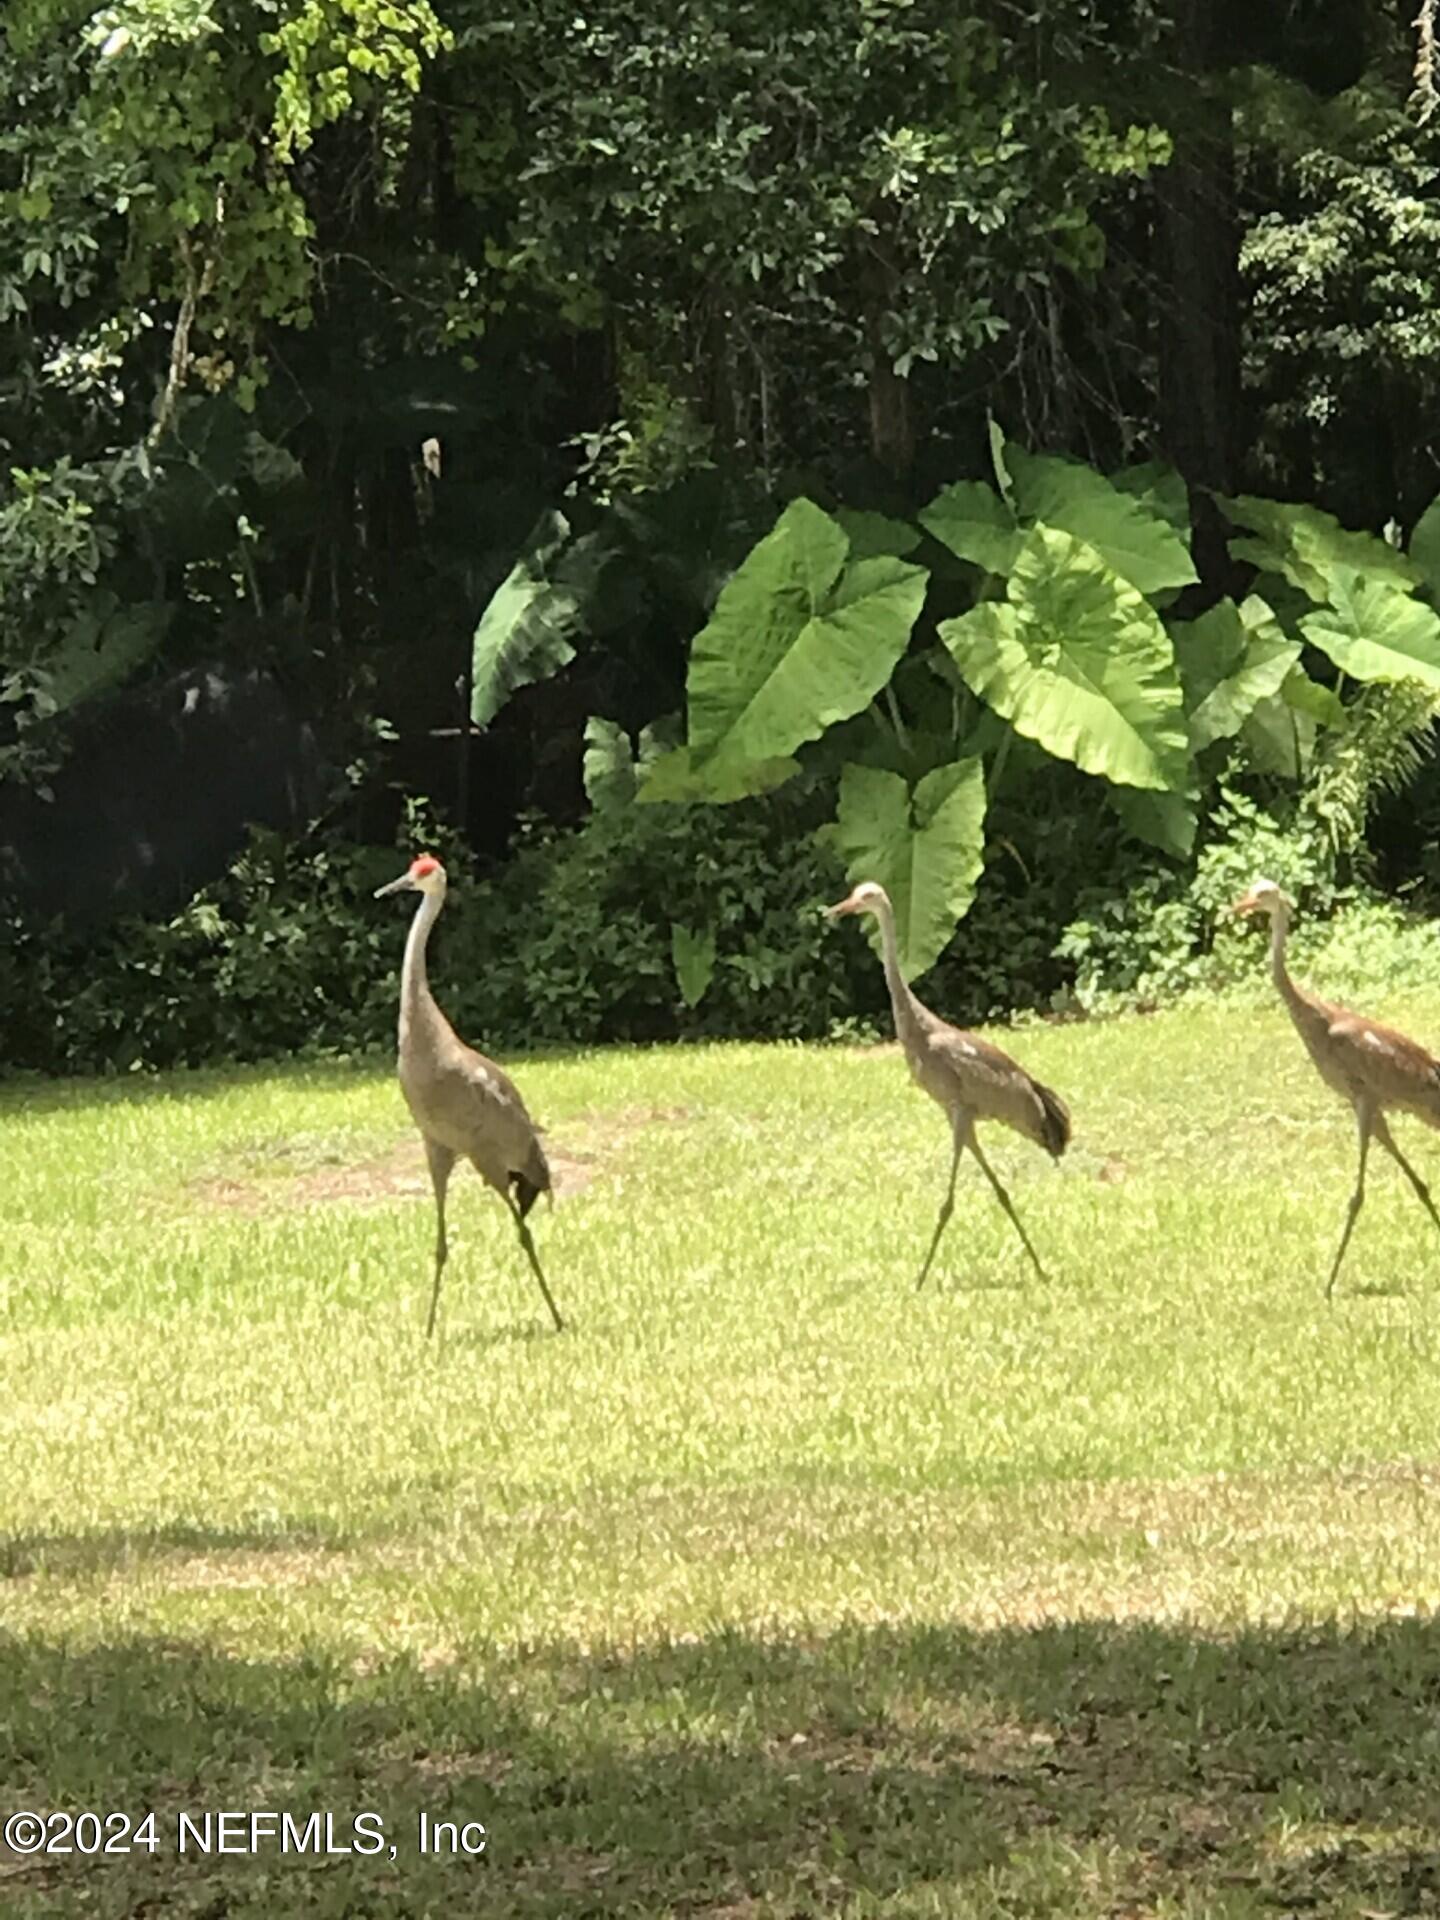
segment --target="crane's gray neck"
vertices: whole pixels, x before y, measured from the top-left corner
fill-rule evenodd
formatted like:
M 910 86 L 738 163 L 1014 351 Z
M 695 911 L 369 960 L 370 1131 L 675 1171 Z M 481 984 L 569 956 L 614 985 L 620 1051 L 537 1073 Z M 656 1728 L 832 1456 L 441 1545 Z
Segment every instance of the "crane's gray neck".
M 1289 915 L 1284 905 L 1277 905 L 1271 914 L 1271 935 L 1270 956 L 1272 977 L 1278 992 L 1293 1012 L 1306 1009 L 1307 1003 L 1289 974 L 1286 963 L 1286 948 L 1289 926 Z
M 411 1031 L 439 1017 L 439 1012 L 429 990 L 426 963 L 426 951 L 430 932 L 444 904 L 444 891 L 427 892 L 423 896 L 408 933 L 402 969 L 399 1019 L 400 1043 L 403 1048 Z
M 903 1043 L 920 1028 L 920 1008 L 901 971 L 893 910 L 888 898 L 874 903 L 881 930 L 885 973 L 891 1000 L 897 1035 Z

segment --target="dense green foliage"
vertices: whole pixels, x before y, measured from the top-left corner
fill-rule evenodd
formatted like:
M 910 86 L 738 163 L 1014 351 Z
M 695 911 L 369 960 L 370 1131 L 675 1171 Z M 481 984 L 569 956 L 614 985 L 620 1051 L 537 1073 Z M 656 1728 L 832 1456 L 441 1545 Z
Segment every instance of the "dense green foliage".
M 504 869 L 481 881 L 454 834 L 429 824 L 423 837 L 446 857 L 454 884 L 434 945 L 435 984 L 458 1027 L 478 1043 L 507 1049 L 601 1040 L 750 1035 L 814 1039 L 879 1028 L 887 1008 L 879 969 L 865 947 L 824 924 L 817 907 L 843 890 L 841 870 L 812 834 L 815 808 L 801 797 L 776 809 L 756 801 L 730 809 L 598 811 L 581 830 L 560 831 L 532 821 Z M 61 928 L 10 928 L 0 947 L 0 1005 L 8 1010 L 2 1045 L 10 1065 L 51 1072 L 88 1072 L 296 1054 L 349 1054 L 391 1044 L 405 915 L 370 899 L 373 886 L 392 876 L 402 856 L 331 839 L 304 845 L 261 835 L 227 875 L 166 924 L 122 920 L 102 940 L 67 937 Z M 1043 1000 L 1062 981 L 1044 916 L 1056 903 L 993 888 L 972 913 L 940 968 L 940 992 L 977 1019 Z M 702 936 L 709 958 L 688 1006 L 684 935 Z
M 66 770 L 72 721 L 172 665 L 257 663 L 277 675 L 351 776 L 350 835 L 253 848 L 166 924 L 119 921 L 95 944 L 11 915 L 0 950 L 8 1061 L 72 1067 L 369 1044 L 384 1031 L 389 928 L 360 899 L 407 820 L 397 789 L 445 809 L 460 888 L 447 920 L 461 1016 L 505 1042 L 672 1032 L 823 1032 L 880 1005 L 862 959 L 819 933 L 810 908 L 864 867 L 901 902 L 909 964 L 961 1015 L 1209 979 L 1215 893 L 1246 808 L 1297 857 L 1315 907 L 1397 885 L 1421 909 L 1440 901 L 1440 792 L 1415 679 L 1440 690 L 1440 460 L 1416 426 L 1435 406 L 1433 187 L 1440 129 L 1410 102 L 1413 32 L 1383 0 L 1310 0 L 1276 15 L 1233 0 L 1040 0 L 1036 6 L 635 0 L 596 16 L 460 0 L 16 0 L 0 26 L 0 84 L 16 107 L 0 136 L 0 775 L 42 792 Z M 480 732 L 463 762 L 436 742 L 468 714 Z M 1409 777 L 1407 816 L 1370 803 Z
M 773 1036 L 823 1035 L 859 1004 L 879 1005 L 855 953 L 827 932 L 815 907 L 837 876 L 786 821 L 754 806 L 736 817 L 686 810 L 676 822 L 652 810 L 630 819 L 602 813 L 582 832 L 561 835 L 536 823 L 504 870 L 480 884 L 455 836 L 432 829 L 426 839 L 446 856 L 454 885 L 433 951 L 437 986 L 458 1026 L 477 1040 L 506 1047 L 753 1030 Z M 0 1004 L 28 1010 L 9 1024 L 4 1046 L 11 1063 L 52 1071 L 192 1064 L 213 1056 L 246 1059 L 284 1052 L 341 1053 L 389 1045 L 394 1029 L 394 986 L 407 916 L 370 898 L 374 885 L 393 876 L 399 855 L 332 842 L 307 847 L 262 835 L 227 876 L 166 925 L 122 921 L 100 945 L 41 929 L 0 946 Z M 704 920 L 719 949 L 702 1011 L 687 1014 L 673 962 L 671 926 Z

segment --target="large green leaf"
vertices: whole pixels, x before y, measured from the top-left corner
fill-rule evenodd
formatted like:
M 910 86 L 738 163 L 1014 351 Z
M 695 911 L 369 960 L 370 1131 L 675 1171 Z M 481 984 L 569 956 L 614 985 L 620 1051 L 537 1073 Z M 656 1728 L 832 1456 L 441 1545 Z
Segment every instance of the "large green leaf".
M 471 715 L 476 726 L 487 727 L 517 688 L 549 677 L 575 657 L 575 639 L 584 631 L 586 606 L 592 601 L 610 550 L 596 533 L 572 542 L 570 525 L 561 513 L 548 510 L 540 519 L 513 568 L 487 604 L 474 634 Z
M 122 606 L 115 594 L 105 590 L 94 595 L 89 605 L 76 618 L 46 663 L 51 712 L 62 712 L 124 683 L 158 649 L 174 615 L 172 602 L 137 602 Z
M 1305 637 L 1355 679 L 1363 681 L 1414 679 L 1440 690 L 1440 617 L 1429 607 L 1381 580 L 1363 578 L 1359 573 L 1347 573 L 1331 584 L 1331 605 L 1308 615 L 1300 624 Z
M 902 776 L 876 767 L 846 765 L 840 783 L 838 820 L 833 834 L 853 883 L 870 880 L 885 886 L 895 910 L 902 973 L 908 981 L 925 972 L 938 958 L 970 904 L 984 863 L 984 816 L 986 799 L 982 763 L 974 757 L 929 772 L 912 790 Z M 871 928 L 871 943 L 880 949 L 878 929 Z
M 712 618 L 694 641 L 687 682 L 689 748 L 697 768 L 712 759 L 736 767 L 788 756 L 800 745 L 860 710 L 883 688 L 904 650 L 923 601 L 928 576 L 924 569 L 886 554 L 847 563 L 848 536 L 831 517 L 804 498 L 786 508 L 773 531 L 753 549 L 720 594 Z
M 713 978 L 716 958 L 716 940 L 713 930 L 706 928 L 697 932 L 679 923 L 672 923 L 672 958 L 681 995 L 687 1007 L 694 1008 L 703 998 Z
M 1327 601 L 1341 578 L 1358 571 L 1403 592 L 1419 582 L 1420 569 L 1384 541 L 1371 534 L 1346 530 L 1334 517 L 1313 507 L 1246 496 L 1219 499 L 1230 522 L 1246 529 L 1251 537 L 1232 538 L 1228 544 L 1232 557 L 1252 563 L 1262 571 L 1281 575 L 1315 602 Z
M 1322 727 L 1342 727 L 1348 724 L 1348 711 L 1342 699 L 1330 688 L 1315 681 L 1298 665 L 1288 675 L 1280 690 L 1280 699 L 1296 712 L 1304 715 Z
M 1234 737 L 1258 703 L 1279 691 L 1300 656 L 1300 642 L 1287 639 L 1266 602 L 1253 594 L 1238 608 L 1226 597 L 1193 621 L 1177 625 L 1171 630 L 1188 713 L 1191 749 L 1198 753 L 1215 741 Z
M 849 558 L 854 561 L 886 554 L 901 557 L 908 555 L 920 544 L 921 535 L 913 525 L 875 511 L 838 507 L 833 516 L 849 539 Z
M 1003 432 L 993 415 L 987 413 L 987 431 L 992 463 L 999 489 L 1008 504 L 1013 502 L 1013 485 L 1006 457 L 1006 440 Z
M 727 757 L 695 766 L 690 747 L 680 746 L 659 754 L 646 764 L 643 755 L 637 777 L 635 799 L 642 804 L 730 803 L 771 791 L 800 771 L 798 761 L 788 757 L 776 757 L 754 762 L 737 762 Z
M 1239 738 L 1256 770 L 1299 780 L 1312 762 L 1319 724 L 1332 724 L 1330 702 L 1343 721 L 1345 710 L 1329 691 L 1316 685 L 1300 666 L 1294 667 L 1278 692 L 1258 702 L 1245 721 Z
M 1170 638 L 1139 591 L 1108 568 L 1096 552 L 1068 533 L 1041 526 L 1028 535 L 1010 577 L 1008 603 L 987 602 L 940 626 L 940 634 L 970 687 L 1023 733 L 1056 755 L 1118 785 L 1187 791 L 1193 776 L 1182 699 Z
M 1094 548 L 1113 572 L 1147 595 L 1185 586 L 1198 578 L 1185 541 L 1149 498 L 1125 492 L 1093 469 L 1071 460 L 1051 455 L 1033 455 L 1013 447 L 1009 454 L 1018 511 L 1023 519 L 1065 531 Z
M 1409 544 L 1409 558 L 1420 571 L 1433 594 L 1440 594 L 1440 496 L 1436 497 L 1421 516 L 1412 533 Z
M 1019 520 L 1058 527 L 1094 547 L 1113 570 L 1148 596 L 1173 591 L 1197 579 L 1188 550 L 1189 524 L 1185 487 L 1173 470 L 1156 465 L 1131 469 L 1111 481 L 1080 463 L 1052 456 L 1034 456 L 1012 446 L 1007 456 L 1013 477 L 1015 508 L 983 482 L 961 481 L 945 488 L 918 516 L 922 525 L 953 552 L 990 573 L 1008 575 L 1025 538 Z
M 1111 483 L 1121 491 L 1138 499 L 1150 511 L 1166 521 L 1188 547 L 1192 531 L 1189 497 L 1185 482 L 1177 470 L 1167 464 L 1153 461 L 1132 465 L 1118 470 L 1110 476 Z
M 616 721 L 593 715 L 587 720 L 582 768 L 585 792 L 593 807 L 606 810 L 622 806 L 634 798 L 636 778 L 630 735 Z
M 1131 833 L 1143 841 L 1179 858 L 1188 858 L 1192 851 L 1198 826 L 1199 786 L 1188 792 L 1178 793 L 1119 787 L 1112 788 L 1108 797 Z
M 946 487 L 917 517 L 926 530 L 957 555 L 991 573 L 1007 576 L 1023 540 L 1009 507 L 994 490 L 983 482 L 961 481 Z

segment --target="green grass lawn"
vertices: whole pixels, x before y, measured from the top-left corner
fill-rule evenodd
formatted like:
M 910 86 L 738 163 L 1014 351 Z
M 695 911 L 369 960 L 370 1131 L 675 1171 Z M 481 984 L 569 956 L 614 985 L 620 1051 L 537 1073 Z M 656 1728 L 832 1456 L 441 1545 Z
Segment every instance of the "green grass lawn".
M 743 1047 L 584 1054 L 520 1068 L 562 1181 L 535 1234 L 570 1329 L 555 1337 L 501 1207 L 468 1171 L 453 1186 L 452 1254 L 436 1343 L 422 1341 L 433 1221 L 421 1156 L 388 1071 L 315 1068 L 5 1092 L 0 1251 L 0 1808 L 157 1812 L 157 1851 L 36 1863 L 0 1850 L 0 1909 L 22 1915 L 1140 1915 L 1398 1914 L 1440 1911 L 1440 1238 L 1381 1154 L 1335 1303 L 1322 1296 L 1353 1175 L 1353 1123 L 1318 1083 L 1278 1008 L 1021 1031 L 1008 1044 L 1073 1104 L 1076 1142 L 1063 1165 L 993 1129 L 990 1150 L 1053 1277 L 1043 1286 L 973 1166 L 929 1288 L 913 1286 L 949 1162 L 943 1118 L 908 1082 L 895 1052 Z M 381 1817 L 386 1848 L 376 1857 L 176 1854 L 177 1815 L 230 1809 Z M 479 1859 L 420 1854 L 419 1813 L 487 1829 Z M 1440 1004 L 1366 1008 L 1440 1041 Z M 1440 1141 L 1398 1123 L 1420 1170 L 1440 1170 Z

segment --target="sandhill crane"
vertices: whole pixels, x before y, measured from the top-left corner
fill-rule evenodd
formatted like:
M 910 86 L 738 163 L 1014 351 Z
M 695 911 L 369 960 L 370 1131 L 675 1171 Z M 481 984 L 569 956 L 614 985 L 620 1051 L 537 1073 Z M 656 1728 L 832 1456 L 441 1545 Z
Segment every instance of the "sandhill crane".
M 1057 1162 L 1069 1143 L 1072 1128 L 1068 1109 L 1058 1095 L 1034 1079 L 1000 1049 L 945 1022 L 919 1002 L 901 973 L 892 903 L 884 889 L 874 882 L 861 882 L 845 900 L 825 910 L 830 918 L 859 913 L 874 914 L 881 928 L 885 971 L 897 1032 L 913 1078 L 949 1115 L 953 1144 L 949 1184 L 916 1287 L 923 1286 L 953 1208 L 959 1161 L 967 1147 L 988 1179 L 1042 1280 L 1045 1273 L 1009 1196 L 981 1150 L 975 1130 L 977 1121 L 994 1119 L 1046 1149 Z
M 551 1192 L 551 1173 L 537 1131 L 516 1088 L 499 1066 L 462 1043 L 430 994 L 426 970 L 426 948 L 430 932 L 443 907 L 447 885 L 444 867 L 433 856 L 418 857 L 402 876 L 376 890 L 376 897 L 411 889 L 423 894 L 406 942 L 401 980 L 398 1069 L 403 1094 L 424 1142 L 438 1212 L 434 1280 L 426 1333 L 433 1333 L 447 1248 L 445 1212 L 448 1181 L 456 1159 L 465 1156 L 508 1206 L 557 1331 L 564 1327 L 540 1266 L 526 1218 L 538 1195 Z
M 1330 1298 L 1363 1201 L 1368 1147 L 1373 1136 L 1395 1160 L 1439 1229 L 1440 1221 L 1428 1190 L 1393 1140 L 1384 1114 L 1388 1108 L 1408 1111 L 1440 1129 L 1440 1063 L 1407 1036 L 1306 992 L 1293 981 L 1286 967 L 1285 950 L 1293 904 L 1273 881 L 1259 878 L 1230 910 L 1239 916 L 1267 912 L 1271 925 L 1271 966 L 1273 979 L 1316 1069 L 1329 1086 L 1352 1104 L 1358 1127 L 1359 1160 L 1357 1182 L 1326 1289 Z

